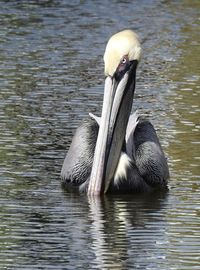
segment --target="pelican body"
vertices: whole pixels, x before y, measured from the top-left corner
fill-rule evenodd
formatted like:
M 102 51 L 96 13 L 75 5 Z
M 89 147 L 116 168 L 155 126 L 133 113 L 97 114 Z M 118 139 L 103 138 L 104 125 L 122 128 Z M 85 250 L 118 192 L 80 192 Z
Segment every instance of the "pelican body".
M 132 30 L 124 30 L 112 36 L 108 42 L 104 55 L 105 73 L 106 77 L 104 91 L 104 97 L 101 117 L 90 114 L 88 118 L 83 121 L 76 131 L 62 167 L 61 176 L 63 186 L 69 190 L 84 192 L 90 195 L 97 195 L 108 192 L 121 193 L 148 192 L 157 189 L 166 189 L 169 176 L 169 172 L 167 162 L 155 130 L 151 123 L 138 117 L 137 113 L 131 114 L 133 100 L 135 88 L 136 75 L 136 71 L 141 55 L 141 46 L 137 35 Z

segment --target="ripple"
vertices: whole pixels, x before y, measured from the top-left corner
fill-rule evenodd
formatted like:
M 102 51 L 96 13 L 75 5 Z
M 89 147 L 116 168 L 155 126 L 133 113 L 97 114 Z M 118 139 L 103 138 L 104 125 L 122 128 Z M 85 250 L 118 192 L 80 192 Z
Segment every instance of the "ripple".
M 124 1 L 72 1 L 23 1 L 3 1 L 0 13 L 2 20 L 0 39 L 1 60 L 0 67 L 1 82 L 0 101 L 0 185 L 1 189 L 0 204 L 0 238 L 0 269 L 101 269 L 199 269 L 200 232 L 199 175 L 199 64 L 197 60 L 199 42 L 198 38 L 197 19 L 199 7 L 197 3 L 180 3 L 165 1 L 141 1 L 135 4 Z M 82 119 L 91 111 L 99 115 L 102 105 L 104 82 L 102 54 L 107 40 L 112 33 L 130 26 L 140 33 L 143 49 L 143 58 L 139 66 L 136 93 L 132 110 L 139 109 L 140 114 L 152 121 L 156 128 L 169 161 L 171 177 L 170 182 L 171 188 L 167 194 L 151 194 L 144 196 L 119 196 L 91 199 L 62 191 L 60 185 L 60 171 L 65 152 L 71 141 L 72 135 Z

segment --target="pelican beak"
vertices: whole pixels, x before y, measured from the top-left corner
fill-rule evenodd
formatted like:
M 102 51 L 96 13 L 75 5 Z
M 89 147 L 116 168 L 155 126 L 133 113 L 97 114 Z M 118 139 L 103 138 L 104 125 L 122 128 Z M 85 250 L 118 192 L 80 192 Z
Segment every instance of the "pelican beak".
M 98 195 L 101 193 L 106 193 L 113 178 L 118 164 L 121 152 L 125 137 L 127 124 L 131 111 L 135 86 L 136 71 L 138 60 L 132 60 L 127 69 L 117 74 L 112 77 L 108 76 L 105 81 L 104 94 L 102 113 L 97 141 L 94 156 L 92 169 L 88 189 L 88 195 Z

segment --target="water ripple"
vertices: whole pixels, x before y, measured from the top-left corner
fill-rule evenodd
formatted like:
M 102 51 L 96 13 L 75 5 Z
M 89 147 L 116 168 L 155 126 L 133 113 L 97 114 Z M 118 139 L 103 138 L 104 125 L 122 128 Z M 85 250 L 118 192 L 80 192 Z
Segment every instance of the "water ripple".
M 1 18 L 0 43 L 0 81 L 1 85 L 0 98 L 0 186 L 1 190 L 0 205 L 0 269 L 81 269 L 164 269 L 200 269 L 200 233 L 199 158 L 199 63 L 197 59 L 199 54 L 198 15 L 199 5 L 198 1 L 183 1 L 181 5 L 176 1 L 145 0 L 134 3 L 127 1 L 65 1 L 61 0 L 41 1 L 1 1 Z M 64 157 L 75 129 L 89 112 L 100 114 L 102 104 L 104 79 L 102 56 L 107 39 L 113 32 L 129 27 L 133 28 L 140 34 L 143 48 L 143 57 L 138 69 L 136 93 L 132 110 L 138 109 L 139 113 L 150 119 L 156 128 L 169 161 L 171 178 L 169 192 L 165 194 L 150 194 L 146 196 L 129 196 L 94 198 L 69 194 L 61 190 L 59 174 Z

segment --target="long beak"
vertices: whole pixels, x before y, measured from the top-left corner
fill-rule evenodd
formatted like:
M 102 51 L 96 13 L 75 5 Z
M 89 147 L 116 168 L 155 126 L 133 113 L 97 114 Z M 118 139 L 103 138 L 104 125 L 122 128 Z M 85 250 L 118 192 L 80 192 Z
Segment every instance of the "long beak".
M 88 191 L 88 195 L 98 195 L 103 192 L 106 193 L 109 187 L 109 185 L 114 176 L 118 163 L 120 157 L 121 151 L 125 136 L 126 129 L 132 106 L 134 92 L 135 86 L 135 80 L 136 68 L 137 64 L 134 63 L 130 68 L 124 75 L 120 81 L 121 82 L 117 82 L 114 77 L 107 77 L 105 81 L 104 94 L 102 113 L 98 135 L 96 145 L 92 169 L 89 184 Z

